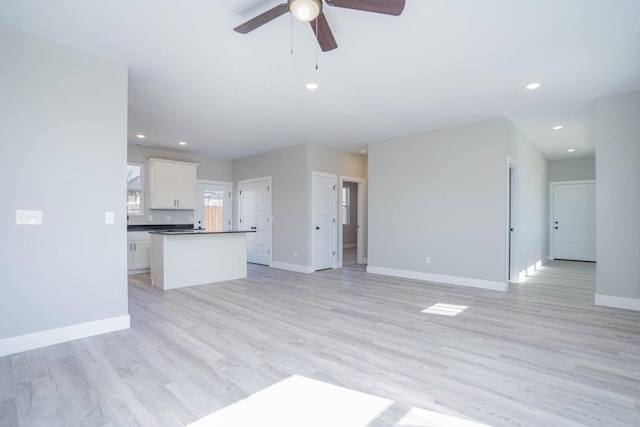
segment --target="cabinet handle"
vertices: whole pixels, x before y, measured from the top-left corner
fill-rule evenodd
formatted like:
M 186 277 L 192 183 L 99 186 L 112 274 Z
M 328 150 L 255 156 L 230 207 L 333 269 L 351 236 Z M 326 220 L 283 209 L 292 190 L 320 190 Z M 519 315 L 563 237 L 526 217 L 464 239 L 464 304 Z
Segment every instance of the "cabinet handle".
M 134 245 L 134 251 L 137 251 L 137 244 L 136 243 L 132 244 Z

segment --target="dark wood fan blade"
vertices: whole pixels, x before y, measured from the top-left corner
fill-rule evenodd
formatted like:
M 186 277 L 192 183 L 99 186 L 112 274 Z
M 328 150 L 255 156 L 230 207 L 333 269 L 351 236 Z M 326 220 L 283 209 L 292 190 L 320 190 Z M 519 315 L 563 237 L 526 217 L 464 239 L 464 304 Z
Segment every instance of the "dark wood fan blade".
M 328 5 L 333 6 L 377 13 L 397 16 L 401 14 L 405 5 L 405 0 L 325 0 Z
M 338 46 L 330 28 L 327 20 L 324 13 L 320 13 L 316 19 L 316 20 L 310 21 L 310 24 L 312 28 L 320 46 L 323 52 L 330 51 L 337 48 Z M 317 19 L 317 34 L 316 31 L 316 21 Z
M 254 30 L 278 17 L 288 12 L 289 11 L 287 3 L 283 3 L 265 12 L 234 28 L 234 31 L 244 34 L 246 34 Z

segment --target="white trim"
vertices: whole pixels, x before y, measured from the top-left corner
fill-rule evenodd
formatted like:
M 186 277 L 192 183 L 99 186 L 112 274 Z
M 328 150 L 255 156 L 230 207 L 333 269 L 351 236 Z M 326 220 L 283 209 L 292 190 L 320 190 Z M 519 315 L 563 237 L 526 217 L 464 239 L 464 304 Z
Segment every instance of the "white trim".
M 364 219 L 364 212 L 365 208 L 364 204 L 365 196 L 365 188 L 366 180 L 363 178 L 340 175 L 339 180 L 339 185 L 340 189 L 344 186 L 344 182 L 355 183 L 357 184 L 357 238 L 357 243 L 353 246 L 357 247 L 357 257 L 356 262 L 359 264 L 366 264 L 366 258 L 364 258 L 364 234 L 366 229 L 366 225 Z M 350 245 L 343 245 L 344 240 L 342 227 L 338 227 L 338 268 L 343 267 L 343 248 L 354 247 Z
M 115 317 L 53 329 L 8 338 L 0 340 L 0 357 L 21 352 L 35 349 L 79 339 L 130 328 L 130 317 L 127 313 L 127 315 Z
M 313 273 L 314 271 L 312 266 L 306 266 L 274 261 L 273 260 L 270 266 L 272 268 L 302 273 Z
M 516 161 L 512 157 L 507 157 L 506 180 L 506 238 L 505 281 L 507 288 L 509 281 L 520 281 L 519 272 L 519 210 L 519 169 Z M 513 170 L 513 183 L 511 180 L 511 170 Z M 514 232 L 509 231 L 511 226 L 514 230 Z M 512 183 L 514 188 L 512 190 Z
M 554 261 L 554 235 L 555 237 L 554 228 L 554 213 L 555 205 L 554 203 L 555 199 L 554 194 L 555 190 L 555 186 L 560 185 L 596 184 L 596 180 L 594 179 L 592 180 L 586 180 L 564 181 L 556 181 L 550 182 L 549 187 L 549 196 L 550 200 L 549 209 L 549 216 L 548 214 L 549 222 L 549 259 Z
M 420 280 L 432 282 L 463 286 L 499 291 L 507 291 L 507 284 L 503 282 L 461 277 L 435 274 L 413 271 L 372 266 L 368 266 L 366 270 L 369 273 L 397 277 Z
M 599 294 L 595 294 L 595 305 L 611 307 L 630 310 L 640 311 L 640 299 L 628 298 L 624 297 L 612 296 Z

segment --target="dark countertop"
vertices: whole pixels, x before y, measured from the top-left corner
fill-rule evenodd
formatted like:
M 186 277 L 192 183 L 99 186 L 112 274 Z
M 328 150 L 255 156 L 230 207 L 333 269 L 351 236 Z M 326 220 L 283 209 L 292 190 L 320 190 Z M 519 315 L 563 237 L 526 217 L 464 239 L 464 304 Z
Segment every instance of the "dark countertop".
M 188 231 L 194 229 L 194 224 L 142 224 L 138 225 L 127 225 L 127 232 L 136 231 L 149 231 L 147 232 L 156 231 L 167 231 L 171 230 Z
M 160 231 L 151 231 L 150 234 L 169 235 L 184 235 L 207 234 L 224 234 L 247 233 L 251 233 L 256 232 L 255 230 L 239 231 L 210 232 L 203 230 L 187 230 L 189 231 L 181 230 L 168 230 L 164 231 L 158 230 Z

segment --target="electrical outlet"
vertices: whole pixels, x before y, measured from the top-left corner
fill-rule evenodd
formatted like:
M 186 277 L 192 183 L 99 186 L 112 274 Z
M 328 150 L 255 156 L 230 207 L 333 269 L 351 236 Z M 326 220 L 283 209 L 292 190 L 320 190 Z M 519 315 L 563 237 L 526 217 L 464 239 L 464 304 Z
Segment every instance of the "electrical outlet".
M 297 250 L 294 250 L 293 252 L 293 256 L 296 257 L 297 257 L 298 253 L 297 254 Z
M 105 224 L 106 224 L 110 225 L 115 223 L 115 216 L 113 211 L 106 211 L 105 214 Z
M 425 260 L 426 262 L 426 264 L 431 264 L 431 257 L 429 256 L 427 256 Z
M 148 220 L 149 222 L 153 221 L 153 217 L 152 215 L 148 215 Z
M 167 217 L 167 221 L 171 221 L 171 216 L 167 216 L 166 219 Z

